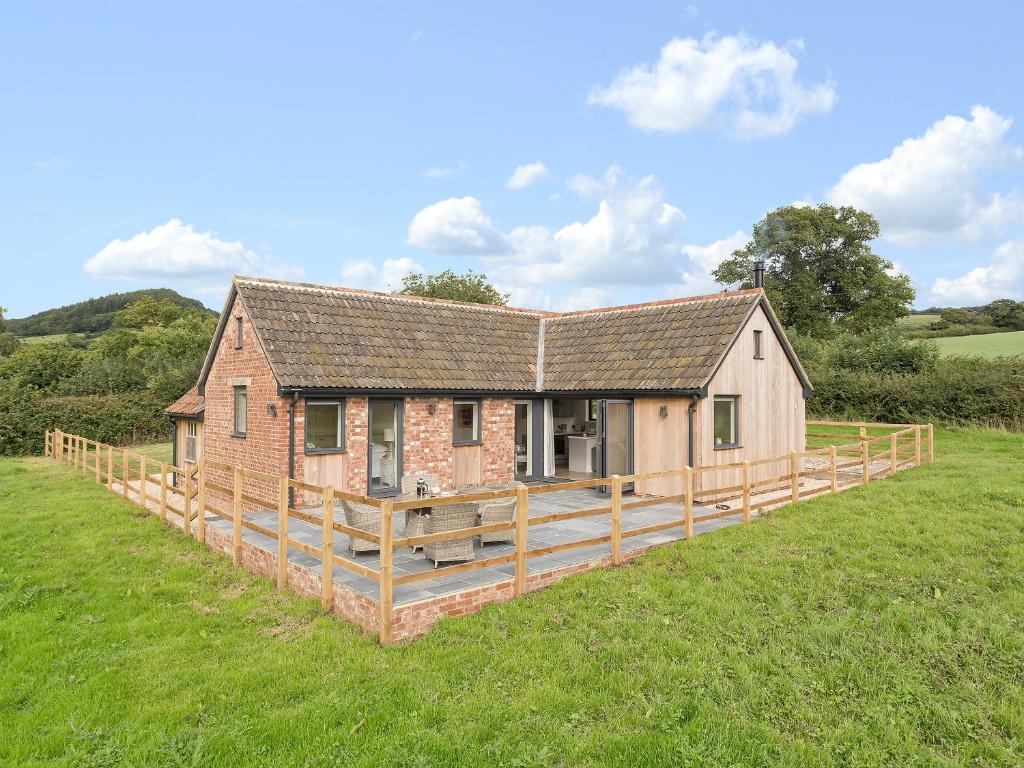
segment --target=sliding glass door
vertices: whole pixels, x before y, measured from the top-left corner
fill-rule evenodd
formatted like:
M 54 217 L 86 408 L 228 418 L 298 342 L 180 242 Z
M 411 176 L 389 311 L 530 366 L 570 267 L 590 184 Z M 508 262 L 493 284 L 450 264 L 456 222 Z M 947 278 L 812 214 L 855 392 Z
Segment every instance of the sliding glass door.
M 633 473 L 633 404 L 631 400 L 600 400 L 598 412 L 598 433 L 600 442 L 599 459 L 600 477 L 609 477 L 613 475 L 628 475 Z M 624 490 L 632 490 L 633 484 L 624 484 Z
M 515 401 L 514 433 L 515 451 L 515 474 L 517 478 L 532 478 L 534 474 L 533 400 Z
M 383 399 L 371 398 L 369 402 L 368 421 L 369 445 L 368 470 L 368 486 L 369 494 L 375 496 L 393 495 L 399 491 L 402 472 L 402 411 L 403 401 L 399 399 Z

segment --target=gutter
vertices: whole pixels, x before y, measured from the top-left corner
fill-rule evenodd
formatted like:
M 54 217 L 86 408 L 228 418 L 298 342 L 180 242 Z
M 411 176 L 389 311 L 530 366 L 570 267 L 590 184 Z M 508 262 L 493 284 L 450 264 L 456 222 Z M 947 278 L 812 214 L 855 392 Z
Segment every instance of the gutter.
M 288 476 L 290 480 L 295 479 L 295 410 L 299 394 L 298 390 L 292 390 L 292 399 L 288 407 L 289 421 L 289 459 Z M 288 497 L 289 497 L 288 506 L 294 506 L 294 489 L 289 485 Z
M 697 405 L 701 395 L 694 394 L 687 409 L 688 431 L 688 466 L 694 467 L 694 417 Z

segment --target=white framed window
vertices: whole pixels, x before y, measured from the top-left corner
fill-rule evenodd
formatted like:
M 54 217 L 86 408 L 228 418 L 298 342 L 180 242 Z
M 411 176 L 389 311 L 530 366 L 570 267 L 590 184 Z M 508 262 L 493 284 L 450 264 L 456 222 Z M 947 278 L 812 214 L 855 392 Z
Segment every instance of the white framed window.
M 237 437 L 245 437 L 247 428 L 247 386 L 234 386 L 234 405 L 233 434 Z
M 453 445 L 472 445 L 481 443 L 481 426 L 480 421 L 481 399 L 455 399 L 453 410 Z
M 197 458 L 197 422 L 193 420 L 187 420 L 186 425 L 185 456 L 185 460 L 189 462 L 195 462 Z
M 339 453 L 345 451 L 344 431 L 345 400 L 307 400 L 305 406 L 305 450 L 306 454 L 321 453 Z
M 740 434 L 739 427 L 739 397 L 730 395 L 721 396 L 715 395 L 713 405 L 714 428 L 713 432 L 715 449 L 733 448 L 739 447 Z

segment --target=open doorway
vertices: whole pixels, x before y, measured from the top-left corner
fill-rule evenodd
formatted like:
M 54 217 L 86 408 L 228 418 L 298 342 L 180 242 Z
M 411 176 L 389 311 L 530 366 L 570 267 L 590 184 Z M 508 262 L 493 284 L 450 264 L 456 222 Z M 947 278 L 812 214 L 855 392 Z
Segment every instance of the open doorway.
M 553 477 L 562 480 L 572 480 L 587 479 L 598 476 L 600 466 L 598 424 L 599 401 L 595 399 L 575 398 L 552 398 L 551 403 L 552 424 L 551 437 L 553 444 Z

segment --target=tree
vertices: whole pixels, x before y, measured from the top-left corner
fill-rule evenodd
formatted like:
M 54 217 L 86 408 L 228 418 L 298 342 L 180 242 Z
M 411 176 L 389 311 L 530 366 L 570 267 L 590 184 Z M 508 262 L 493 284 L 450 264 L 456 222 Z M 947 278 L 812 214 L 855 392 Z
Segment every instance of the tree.
M 509 298 L 508 294 L 503 294 L 487 281 L 486 275 L 469 270 L 463 274 L 456 274 L 450 268 L 434 275 L 424 275 L 420 273 L 409 274 L 403 278 L 403 287 L 400 293 L 409 295 L 495 305 L 505 305 Z
M 719 284 L 753 287 L 753 265 L 756 260 L 765 262 L 765 290 L 783 324 L 787 327 L 808 335 L 827 338 L 843 331 L 859 332 L 892 324 L 897 319 L 908 314 L 915 295 L 908 276 L 890 274 L 893 264 L 871 251 L 870 242 L 879 236 L 879 224 L 872 215 L 850 207 L 822 204 L 816 207 L 788 206 L 773 210 L 755 225 L 752 238 L 744 248 L 735 251 L 712 273 Z
M 7 331 L 7 322 L 4 316 L 6 309 L 0 306 L 0 358 L 8 356 L 18 349 L 19 343 L 13 333 Z
M 1009 330 L 1024 330 L 1024 302 L 1016 302 L 1011 299 L 999 299 L 982 308 L 983 312 L 991 317 L 995 326 Z
M 983 321 L 982 317 L 970 309 L 966 308 L 951 308 L 942 311 L 940 317 L 942 322 L 948 325 L 970 325 L 979 324 Z

